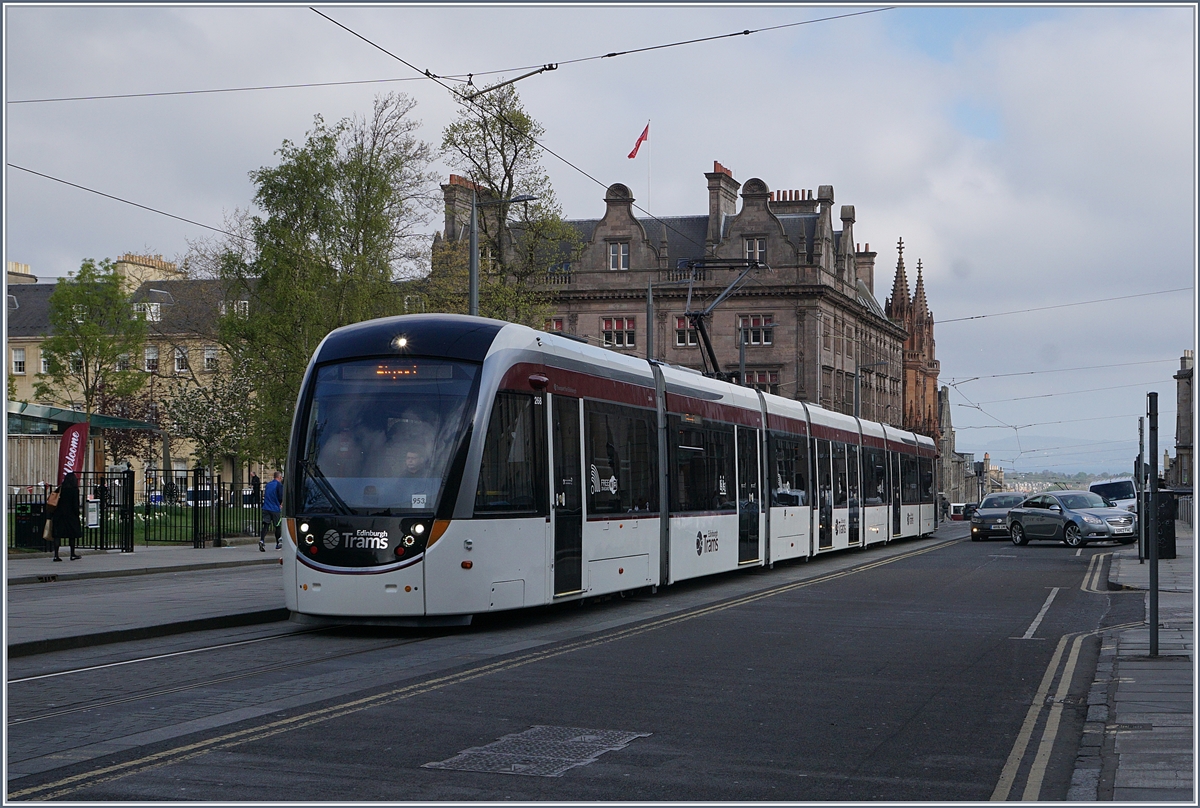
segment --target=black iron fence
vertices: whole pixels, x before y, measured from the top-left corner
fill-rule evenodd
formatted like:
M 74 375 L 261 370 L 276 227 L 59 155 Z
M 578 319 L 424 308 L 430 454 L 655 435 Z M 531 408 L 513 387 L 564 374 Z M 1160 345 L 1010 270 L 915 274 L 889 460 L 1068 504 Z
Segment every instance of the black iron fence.
M 250 487 L 228 483 L 199 471 L 148 475 L 137 485 L 132 471 L 117 472 L 88 472 L 80 474 L 80 520 L 82 535 L 76 546 L 84 549 L 133 551 L 135 544 L 190 544 L 194 547 L 220 546 L 228 540 L 258 535 L 261 521 L 261 494 L 255 494 Z M 47 550 L 50 546 L 42 537 L 47 514 L 46 497 L 53 489 L 48 485 L 9 486 L 8 493 L 8 547 L 29 550 Z

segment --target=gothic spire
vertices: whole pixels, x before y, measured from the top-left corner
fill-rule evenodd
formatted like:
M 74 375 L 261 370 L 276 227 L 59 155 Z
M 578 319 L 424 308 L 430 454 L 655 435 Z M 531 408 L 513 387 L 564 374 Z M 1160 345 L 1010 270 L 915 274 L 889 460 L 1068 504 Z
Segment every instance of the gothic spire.
M 928 317 L 930 314 L 928 307 L 923 281 L 922 264 L 920 258 L 918 261 L 918 275 L 915 292 L 912 301 L 915 312 L 918 317 Z
M 909 307 L 910 295 L 903 259 L 903 241 L 902 236 L 898 242 L 898 259 L 892 294 L 886 303 L 886 312 L 889 318 L 896 321 L 901 321 L 905 319 L 905 312 Z

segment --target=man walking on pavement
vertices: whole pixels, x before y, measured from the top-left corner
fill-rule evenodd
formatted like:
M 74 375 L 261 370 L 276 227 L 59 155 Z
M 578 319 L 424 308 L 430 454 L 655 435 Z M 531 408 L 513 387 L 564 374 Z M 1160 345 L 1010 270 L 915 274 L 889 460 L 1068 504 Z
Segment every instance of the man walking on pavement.
M 265 537 L 268 529 L 274 529 L 279 523 L 281 515 L 282 485 L 280 472 L 274 471 L 272 480 L 266 485 L 263 498 L 262 511 L 262 523 L 259 544 L 260 551 L 265 552 Z M 281 536 L 277 531 L 275 550 L 282 549 Z

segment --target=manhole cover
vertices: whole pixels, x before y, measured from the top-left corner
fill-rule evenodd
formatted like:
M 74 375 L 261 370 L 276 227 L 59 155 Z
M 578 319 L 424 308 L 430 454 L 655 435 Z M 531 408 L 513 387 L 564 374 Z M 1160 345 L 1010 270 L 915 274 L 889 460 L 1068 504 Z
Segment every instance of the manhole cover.
M 651 733 L 642 733 L 565 727 L 535 726 L 523 732 L 507 735 L 487 745 L 468 749 L 447 760 L 423 764 L 425 768 L 549 777 L 558 777 L 570 769 L 591 763 L 604 753 L 621 749 L 637 738 L 648 737 Z

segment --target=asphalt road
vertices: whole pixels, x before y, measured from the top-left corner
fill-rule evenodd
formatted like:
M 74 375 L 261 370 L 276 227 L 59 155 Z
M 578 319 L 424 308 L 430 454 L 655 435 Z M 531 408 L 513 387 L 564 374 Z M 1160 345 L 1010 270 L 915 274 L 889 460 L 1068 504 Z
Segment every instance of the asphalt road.
M 451 800 L 913 801 L 1065 798 L 1078 745 L 1097 651 L 1096 629 L 1141 618 L 1140 596 L 1102 590 L 1106 548 L 970 543 L 964 525 L 950 523 L 933 538 L 690 583 L 598 603 L 491 617 L 461 630 L 311 630 L 291 624 L 252 627 L 9 660 L 8 745 L 9 799 L 346 801 Z

